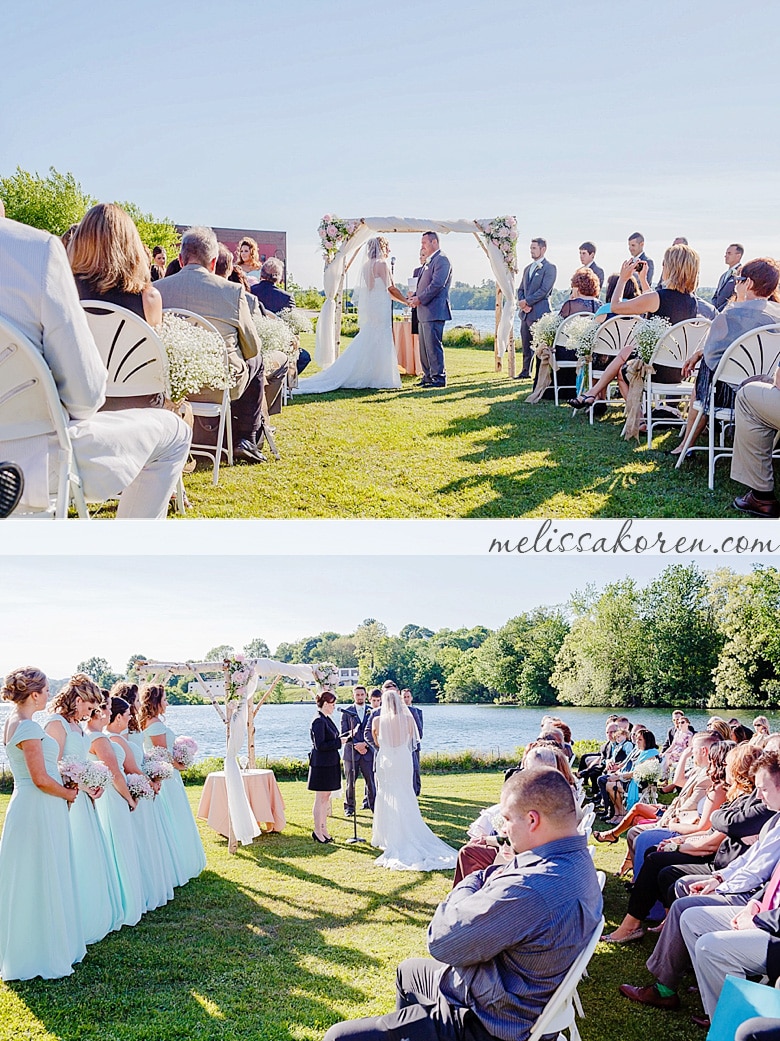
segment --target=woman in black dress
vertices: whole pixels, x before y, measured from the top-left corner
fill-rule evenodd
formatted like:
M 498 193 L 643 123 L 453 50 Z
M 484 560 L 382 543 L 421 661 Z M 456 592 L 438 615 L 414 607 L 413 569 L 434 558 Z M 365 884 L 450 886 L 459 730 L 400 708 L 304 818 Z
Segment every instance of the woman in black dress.
M 312 722 L 311 731 L 312 747 L 307 785 L 308 789 L 316 793 L 313 810 L 314 828 L 312 838 L 319 843 L 328 843 L 333 841 L 327 830 L 328 809 L 331 793 L 338 790 L 341 784 L 341 768 L 339 751 L 342 743 L 339 730 L 331 718 L 334 712 L 337 699 L 331 690 L 324 690 L 315 698 L 319 712 Z

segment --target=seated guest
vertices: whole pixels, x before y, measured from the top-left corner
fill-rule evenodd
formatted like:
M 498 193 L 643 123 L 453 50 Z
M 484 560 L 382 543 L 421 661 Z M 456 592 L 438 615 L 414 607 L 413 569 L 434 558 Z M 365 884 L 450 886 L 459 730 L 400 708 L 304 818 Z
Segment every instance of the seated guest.
M 687 944 L 695 943 L 698 938 L 699 911 L 706 907 L 726 907 L 732 917 L 742 911 L 759 889 L 769 881 L 777 864 L 780 851 L 780 755 L 765 752 L 755 765 L 754 772 L 756 789 L 773 815 L 760 831 L 758 839 L 746 852 L 709 878 L 686 884 L 682 878 L 676 887 L 678 894 L 687 891 L 690 895 L 680 896 L 672 903 L 656 947 L 646 965 L 657 981 L 646 986 L 620 985 L 620 992 L 632 1001 L 662 1009 L 677 1009 L 680 1004 L 677 988 L 690 962 Z M 685 933 L 682 921 L 691 909 L 696 913 L 691 916 Z
M 82 300 L 102 301 L 120 306 L 135 313 L 154 328 L 159 329 L 162 321 L 162 300 L 157 289 L 152 286 L 146 252 L 134 222 L 126 212 L 115 204 L 97 204 L 88 211 L 73 233 L 68 248 L 68 255 L 79 295 Z M 147 407 L 164 408 L 165 395 L 161 392 L 153 395 L 111 397 L 106 400 L 102 410 L 118 410 Z
M 599 801 L 603 808 L 599 816 L 603 819 L 611 818 L 614 814 L 612 803 L 607 793 L 607 784 L 618 771 L 634 750 L 634 744 L 629 738 L 629 731 L 619 719 L 616 724 L 618 728 L 614 735 L 613 740 L 617 751 L 605 764 L 604 772 L 596 779 L 599 792 Z
M 753 727 L 756 733 L 766 735 L 764 736 L 769 736 L 770 732 L 770 726 L 767 717 L 763 715 L 759 715 L 754 718 L 753 723 Z
M 651 289 L 648 282 L 646 262 L 638 259 L 624 262 L 610 302 L 611 312 L 616 315 L 650 315 L 666 318 L 672 325 L 696 317 L 697 311 L 695 292 L 699 275 L 699 256 L 691 247 L 681 244 L 669 247 L 665 252 L 662 271 L 662 288 Z M 596 401 L 604 399 L 609 385 L 616 378 L 621 394 L 625 399 L 628 394 L 628 385 L 621 370 L 636 349 L 630 338 L 628 343 L 606 368 L 600 379 L 585 395 L 569 401 L 570 406 L 576 409 L 590 408 Z M 682 374 L 680 368 L 657 365 L 655 369 L 657 382 L 679 382 Z M 630 301 L 623 299 L 625 285 L 635 272 L 639 275 L 642 293 Z
M 714 319 L 701 347 L 683 367 L 683 376 L 690 375 L 698 363 L 699 370 L 692 395 L 687 424 L 682 436 L 683 441 L 694 430 L 697 437 L 706 425 L 705 411 L 709 401 L 714 373 L 726 350 L 736 339 L 755 329 L 780 322 L 780 294 L 777 287 L 780 282 L 780 264 L 772 258 L 765 257 L 749 261 L 736 277 L 737 299 Z M 716 407 L 731 408 L 735 406 L 736 387 L 720 383 L 716 391 Z M 761 389 L 757 392 L 751 391 L 748 400 L 761 395 Z M 678 454 L 683 450 L 681 445 L 671 454 Z M 759 388 L 773 384 L 758 384 Z M 736 470 L 741 473 L 739 463 Z
M 151 281 L 156 281 L 166 276 L 167 255 L 165 249 L 160 246 L 155 246 L 152 251 Z
M 375 1041 L 387 1037 L 417 1041 L 508 1038 L 526 1041 L 536 1018 L 596 929 L 601 915 L 602 899 L 586 839 L 578 834 L 574 800 L 568 783 L 553 769 L 520 770 L 502 787 L 501 810 L 514 856 L 506 865 L 470 873 L 437 908 L 428 930 L 428 950 L 435 960 L 415 958 L 402 962 L 397 971 L 397 1005 L 394 1013 L 337 1024 L 328 1030 L 323 1041 L 351 1038 Z
M 295 300 L 293 295 L 282 289 L 278 285 L 284 273 L 284 265 L 278 258 L 269 258 L 263 263 L 260 275 L 260 280 L 251 287 L 252 294 L 272 313 L 277 314 L 281 311 L 295 308 Z M 299 375 L 311 361 L 310 353 L 304 349 L 299 348 L 299 355 L 295 365 Z
M 100 501 L 120 496 L 117 517 L 165 518 L 169 502 L 189 450 L 190 431 L 178 416 L 164 409 L 140 409 L 97 414 L 105 399 L 106 371 L 81 307 L 68 260 L 61 242 L 48 234 L 7 219 L 0 219 L 0 263 L 5 290 L 0 299 L 0 315 L 17 325 L 39 349 L 53 375 L 63 405 L 69 417 L 71 438 L 87 500 Z M 47 494 L 48 468 L 48 447 L 17 442 L 3 442 L 1 456 L 23 464 L 27 493 L 37 487 Z M 41 505 L 37 498 L 23 500 L 33 506 Z
M 744 513 L 761 518 L 776 518 L 780 516 L 780 506 L 774 490 L 774 474 L 772 458 L 777 433 L 780 428 L 780 366 L 770 378 L 747 382 L 737 391 L 734 405 L 735 415 L 734 441 L 731 468 L 731 478 L 747 487 L 747 492 L 733 500 L 733 506 Z M 728 314 L 732 307 L 723 314 Z
M 600 307 L 599 293 L 600 285 L 597 275 L 589 268 L 583 267 L 575 271 L 571 279 L 571 297 L 564 302 L 560 309 L 560 317 L 565 318 L 572 314 L 583 312 L 594 314 Z
M 189 310 L 201 315 L 215 325 L 227 343 L 230 368 L 236 381 L 231 390 L 234 458 L 250 463 L 264 462 L 265 458 L 256 446 L 256 437 L 262 423 L 262 409 L 264 378 L 261 347 L 243 288 L 218 277 L 214 272 L 218 253 L 218 244 L 212 228 L 194 227 L 187 230 L 182 237 L 180 256 L 182 271 L 159 281 L 158 287 L 165 307 Z M 222 391 L 204 389 L 194 400 L 219 402 L 222 398 Z

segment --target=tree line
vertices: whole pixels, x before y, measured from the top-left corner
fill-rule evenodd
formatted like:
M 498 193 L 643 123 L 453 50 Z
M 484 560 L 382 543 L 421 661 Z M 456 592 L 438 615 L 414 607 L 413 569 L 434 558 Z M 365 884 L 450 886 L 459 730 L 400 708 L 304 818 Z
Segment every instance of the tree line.
M 329 631 L 279 644 L 273 654 L 260 636 L 239 649 L 249 657 L 273 657 L 284 662 L 332 662 L 342 668 L 358 668 L 361 682 L 370 687 L 390 678 L 410 689 L 419 703 L 496 703 L 523 706 L 581 706 L 774 708 L 780 706 L 780 570 L 762 565 L 748 574 L 737 574 L 726 568 L 706 572 L 694 564 L 668 566 L 658 577 L 644 586 L 628 578 L 575 592 L 564 605 L 538 607 L 513 617 L 495 631 L 480 625 L 469 628 L 435 630 L 409 623 L 395 635 L 378 619 L 367 618 L 350 635 Z M 103 658 L 92 658 L 78 666 L 106 688 L 119 678 Z M 177 676 L 168 681 L 170 701 L 201 701 L 186 691 L 187 680 Z M 191 656 L 193 660 L 219 661 L 237 651 L 232 645 L 223 644 Z M 145 655 L 132 655 L 124 674 L 133 678 L 137 660 Z

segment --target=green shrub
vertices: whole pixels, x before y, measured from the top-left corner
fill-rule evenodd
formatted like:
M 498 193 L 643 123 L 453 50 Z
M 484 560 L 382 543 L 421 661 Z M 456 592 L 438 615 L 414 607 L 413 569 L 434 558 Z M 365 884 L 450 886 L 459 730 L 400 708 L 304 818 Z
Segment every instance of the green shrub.
M 464 348 L 472 348 L 493 351 L 495 340 L 493 334 L 484 334 L 475 329 L 464 327 L 449 328 L 444 334 L 443 341 L 445 347 Z

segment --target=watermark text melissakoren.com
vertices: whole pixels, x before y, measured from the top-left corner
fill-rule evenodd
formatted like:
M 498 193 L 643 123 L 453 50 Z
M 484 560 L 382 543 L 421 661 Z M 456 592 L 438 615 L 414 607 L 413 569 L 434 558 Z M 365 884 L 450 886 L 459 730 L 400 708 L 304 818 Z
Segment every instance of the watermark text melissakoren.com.
M 592 532 L 566 530 L 565 526 L 549 520 L 543 521 L 535 533 L 514 540 L 493 538 L 487 551 L 494 554 L 593 554 L 597 555 L 642 554 L 679 555 L 717 554 L 722 555 L 772 554 L 780 552 L 780 532 L 775 539 L 743 535 L 725 536 L 720 539 L 711 540 L 705 537 L 691 537 L 682 535 L 667 537 L 661 530 L 653 537 L 633 533 L 633 521 L 627 518 L 616 534 L 599 534 Z

